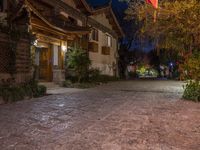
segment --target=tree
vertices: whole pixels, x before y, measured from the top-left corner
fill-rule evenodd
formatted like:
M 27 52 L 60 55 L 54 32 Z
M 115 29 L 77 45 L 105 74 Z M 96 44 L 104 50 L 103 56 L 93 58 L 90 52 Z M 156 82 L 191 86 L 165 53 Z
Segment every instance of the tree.
M 131 1 L 129 3 L 129 7 L 127 11 L 127 18 L 133 18 L 138 20 L 144 24 L 140 30 L 141 35 L 146 37 L 147 36 L 153 38 L 157 43 L 157 47 L 161 48 L 172 49 L 180 51 L 187 51 L 192 50 L 199 47 L 200 42 L 199 38 L 200 28 L 199 23 L 200 11 L 199 13 L 200 8 L 200 4 L 198 0 L 164 0 L 160 2 L 160 6 L 158 10 L 156 10 L 150 5 L 144 3 L 140 1 L 136 4 Z M 156 22 L 154 19 L 156 12 Z
M 192 53 L 197 49 L 197 53 L 200 53 L 200 19 L 199 21 L 200 15 L 200 4 L 199 0 L 163 0 L 159 2 L 159 7 L 156 11 L 152 6 L 145 3 L 141 0 L 129 0 L 129 7 L 126 12 L 128 19 L 134 19 L 143 24 L 140 29 L 140 37 L 147 37 L 154 40 L 157 49 L 161 49 L 172 50 L 177 51 L 182 58 L 182 62 L 178 62 L 184 64 L 185 61 L 187 61 L 187 57 L 183 57 L 188 53 Z
M 189 55 L 189 58 L 185 61 L 183 65 L 184 69 L 185 71 L 186 69 L 187 74 L 185 74 L 186 76 L 186 78 L 193 79 L 199 81 L 200 81 L 200 53 L 197 51 L 196 50 L 193 54 Z
M 147 37 L 154 40 L 157 48 L 158 49 L 173 50 L 177 52 L 179 57 L 179 71 L 181 72 L 181 76 L 187 77 L 187 79 L 193 79 L 189 82 L 185 88 L 185 91 L 183 97 L 187 99 L 196 100 L 200 100 L 200 94 L 199 96 L 200 86 L 200 76 L 199 78 L 200 70 L 200 19 L 200 0 L 160 0 L 159 7 L 156 11 L 151 5 L 146 4 L 144 0 L 129 0 L 129 7 L 126 12 L 128 19 L 135 19 L 143 24 L 140 29 L 140 37 Z
M 67 65 L 67 66 L 74 69 L 74 70 L 78 77 L 78 81 L 80 84 L 80 82 L 83 78 L 87 76 L 89 66 L 91 63 L 90 59 L 89 58 L 87 53 L 81 49 L 77 48 L 72 49 L 68 54 Z

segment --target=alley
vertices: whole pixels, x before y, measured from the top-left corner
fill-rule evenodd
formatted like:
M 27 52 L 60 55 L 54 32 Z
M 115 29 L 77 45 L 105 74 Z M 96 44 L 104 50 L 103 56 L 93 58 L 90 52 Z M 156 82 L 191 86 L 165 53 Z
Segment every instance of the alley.
M 188 101 L 181 100 L 182 88 L 183 83 L 175 81 L 121 81 L 102 85 L 98 87 L 71 93 L 57 94 L 30 100 L 22 101 L 16 103 L 3 105 L 0 106 L 0 149 L 3 150 L 200 150 L 200 104 Z

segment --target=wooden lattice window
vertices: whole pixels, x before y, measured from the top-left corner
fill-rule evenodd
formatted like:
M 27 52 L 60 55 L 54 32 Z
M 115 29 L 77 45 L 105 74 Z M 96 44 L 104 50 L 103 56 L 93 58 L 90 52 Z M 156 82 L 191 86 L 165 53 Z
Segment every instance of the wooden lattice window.
M 106 46 L 103 46 L 102 49 L 102 54 L 105 55 L 110 55 L 110 47 Z
M 96 52 L 97 54 L 98 50 L 98 44 L 94 42 L 89 42 L 89 44 L 88 48 L 90 52 Z

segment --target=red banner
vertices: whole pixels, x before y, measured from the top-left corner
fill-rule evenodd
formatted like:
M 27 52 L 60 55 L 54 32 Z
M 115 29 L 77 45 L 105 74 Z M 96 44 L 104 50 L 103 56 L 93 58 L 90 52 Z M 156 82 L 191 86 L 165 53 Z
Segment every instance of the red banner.
M 150 4 L 155 8 L 157 9 L 158 7 L 158 0 L 146 0 L 146 2 Z

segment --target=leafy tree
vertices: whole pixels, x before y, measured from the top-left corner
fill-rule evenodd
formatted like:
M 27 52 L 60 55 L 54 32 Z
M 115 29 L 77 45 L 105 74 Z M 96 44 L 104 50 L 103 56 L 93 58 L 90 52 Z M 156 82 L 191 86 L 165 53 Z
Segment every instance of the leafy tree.
M 121 78 L 125 78 L 125 74 L 127 67 L 127 66 L 130 62 L 130 53 L 137 53 L 138 51 L 138 49 L 136 49 L 132 46 L 138 42 L 137 44 L 141 44 L 141 40 L 139 38 L 138 33 L 139 35 L 140 22 L 137 21 L 139 20 L 133 19 L 123 19 L 122 22 L 124 31 L 127 37 L 120 39 L 120 47 L 118 52 L 119 56 L 119 73 Z M 120 0 L 118 1 L 125 2 L 126 2 L 126 0 Z M 127 16 L 125 15 L 127 14 L 123 14 L 123 17 Z M 132 51 L 136 51 L 134 52 Z
M 187 77 L 189 79 L 193 79 L 193 81 L 188 82 L 187 86 L 186 86 L 184 94 L 184 98 L 193 100 L 195 99 L 199 99 L 199 95 L 200 67 L 200 19 L 200 0 L 159 0 L 159 7 L 156 11 L 151 5 L 149 5 L 142 0 L 128 0 L 129 6 L 126 12 L 127 15 L 127 19 L 135 19 L 139 22 L 143 24 L 139 30 L 141 37 L 147 37 L 154 40 L 157 49 L 161 49 L 170 50 L 176 51 L 178 53 L 179 63 L 179 70 L 182 74 L 183 77 Z
M 185 61 L 183 65 L 184 69 L 186 72 L 185 76 L 187 77 L 185 78 L 193 79 L 199 81 L 200 81 L 200 53 L 197 51 L 193 52 L 195 53 L 189 55 L 189 58 Z
M 156 11 L 151 5 L 146 4 L 143 0 L 129 0 L 129 7 L 126 12 L 127 16 L 126 19 L 134 19 L 143 24 L 140 29 L 140 37 L 147 37 L 154 40 L 157 49 L 173 50 L 178 52 L 178 55 L 182 57 L 182 61 L 178 63 L 184 64 L 187 62 L 189 57 L 184 57 L 189 53 L 194 53 L 196 50 L 195 56 L 200 52 L 200 20 L 199 22 L 200 14 L 200 4 L 199 0 L 165 0 L 159 1 L 159 7 Z
M 78 81 L 80 84 L 80 82 L 83 78 L 87 76 L 89 66 L 91 63 L 90 59 L 89 58 L 87 53 L 81 49 L 77 48 L 72 49 L 68 54 L 67 65 L 67 66 L 71 68 L 73 68 L 76 73 L 78 77 Z
M 200 32 L 199 20 L 200 14 L 200 2 L 197 0 L 166 0 L 160 1 L 159 6 L 160 6 L 158 10 L 156 10 L 150 5 L 144 3 L 141 0 L 136 2 L 134 1 L 130 1 L 128 10 L 126 11 L 128 20 L 134 17 L 134 19 L 138 20 L 143 23 L 143 25 L 140 30 L 141 35 L 150 37 L 157 41 L 157 47 L 160 48 L 173 49 L 179 51 L 189 51 L 199 47 L 200 42 L 199 38 Z M 156 17 L 156 20 L 153 18 Z

